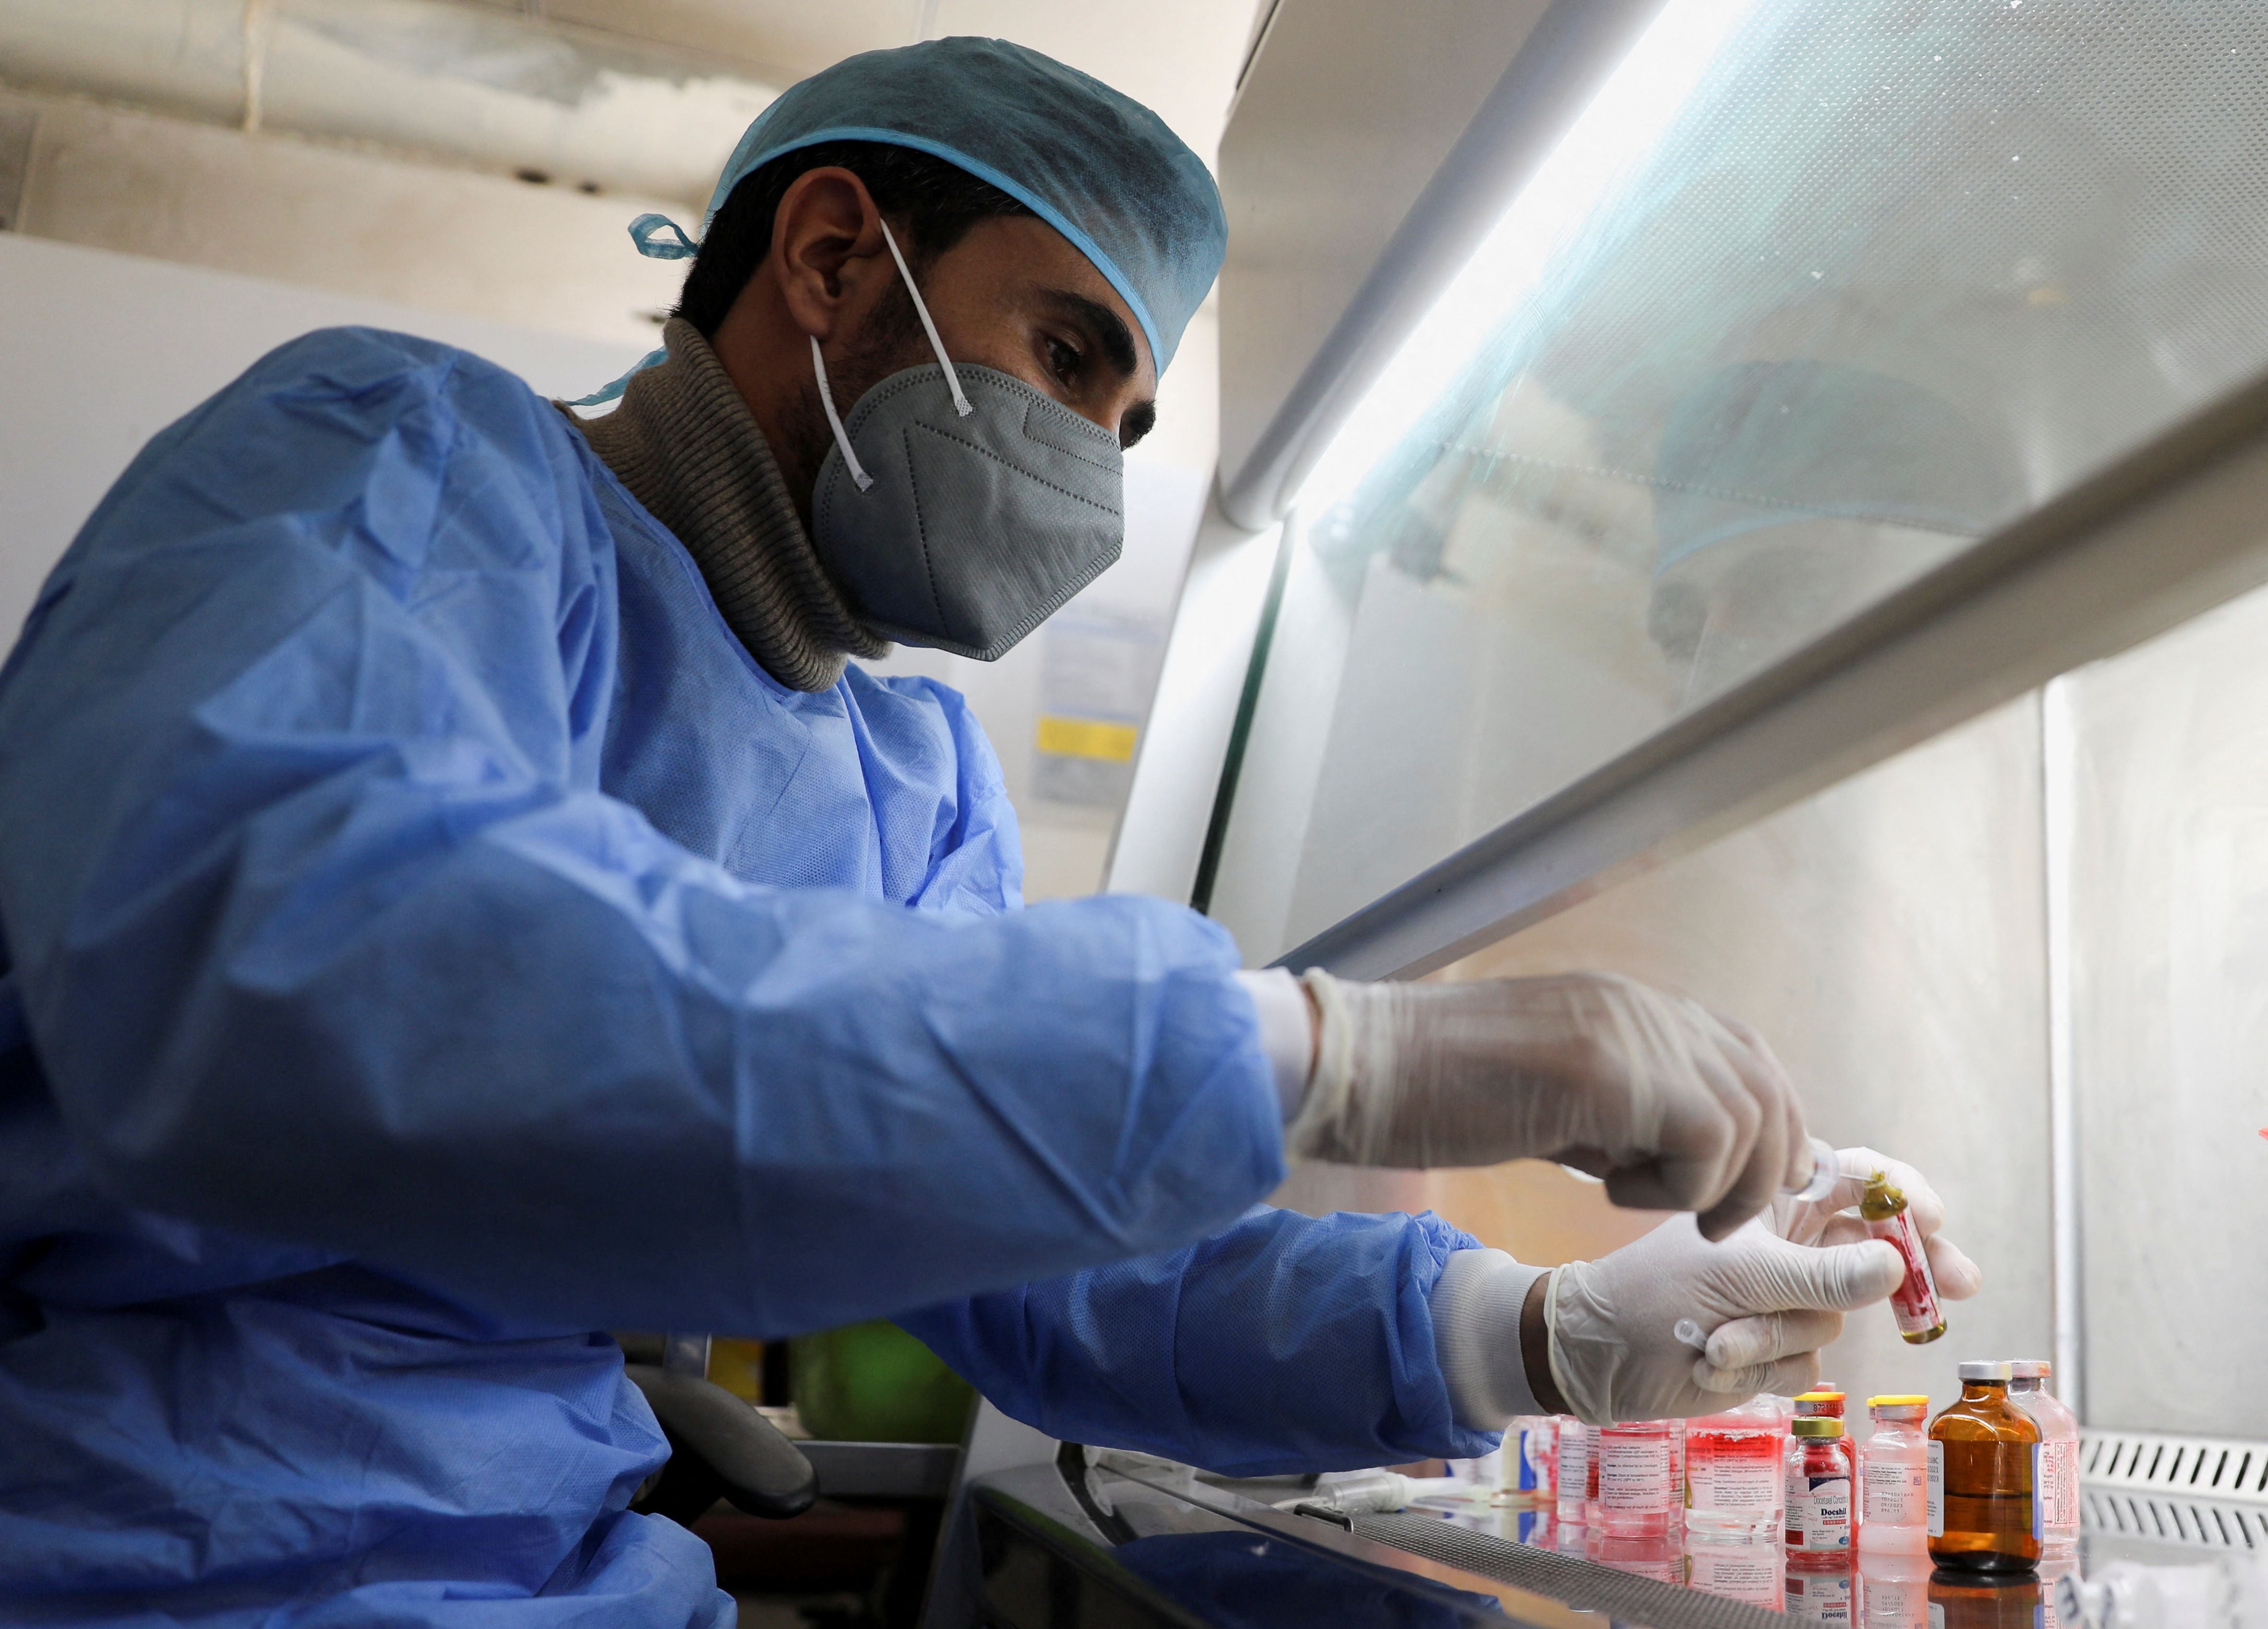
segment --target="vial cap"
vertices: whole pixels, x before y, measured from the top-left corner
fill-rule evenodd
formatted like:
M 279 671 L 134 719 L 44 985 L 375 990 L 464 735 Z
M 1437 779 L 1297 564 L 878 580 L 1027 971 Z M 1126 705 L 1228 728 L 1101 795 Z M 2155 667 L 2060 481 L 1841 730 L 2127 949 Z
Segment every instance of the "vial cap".
M 2006 1361 L 1962 1361 L 1958 1366 L 1958 1377 L 1965 1382 L 1973 1381 L 2006 1382 L 2013 1378 L 2011 1364 Z
M 1925 1394 L 1884 1394 L 1868 1398 L 1868 1407 L 1873 1408 L 1896 1407 L 1926 1407 L 1930 1399 Z
M 2048 1379 L 2053 1376 L 2053 1363 L 2045 1360 L 2011 1360 L 2009 1366 L 2012 1379 Z
M 1832 1439 L 1840 1437 L 1844 1432 L 1843 1421 L 1832 1416 L 1810 1416 L 1795 1419 L 1792 1423 L 1793 1434 L 1799 1438 L 1812 1439 Z
M 1846 1394 L 1840 1389 L 1816 1389 L 1798 1395 L 1796 1401 L 1808 1402 L 1842 1401 Z

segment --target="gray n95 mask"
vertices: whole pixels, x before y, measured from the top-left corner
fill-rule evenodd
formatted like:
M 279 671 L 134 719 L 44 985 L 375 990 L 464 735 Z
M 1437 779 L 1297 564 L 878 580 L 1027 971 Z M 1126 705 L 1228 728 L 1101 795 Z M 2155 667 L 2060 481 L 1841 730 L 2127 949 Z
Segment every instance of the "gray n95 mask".
M 836 443 L 821 466 L 813 498 L 813 542 L 821 563 L 863 621 L 882 637 L 990 661 L 998 659 L 1119 557 L 1123 538 L 1123 458 L 1116 436 L 1021 380 L 987 367 L 954 368 L 887 226 L 884 232 L 939 362 L 888 376 L 861 396 L 845 423 L 836 408 L 818 343 L 812 340 L 814 375 Z

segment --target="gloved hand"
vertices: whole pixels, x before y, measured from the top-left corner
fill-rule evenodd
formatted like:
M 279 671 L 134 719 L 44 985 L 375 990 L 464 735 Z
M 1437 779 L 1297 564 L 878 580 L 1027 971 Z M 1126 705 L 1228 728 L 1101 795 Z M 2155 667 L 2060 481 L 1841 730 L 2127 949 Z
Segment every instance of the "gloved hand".
M 1318 1014 L 1316 1065 L 1286 1140 L 1294 1155 L 1352 1164 L 1402 1167 L 1484 1166 L 1528 1155 L 1549 1158 L 1605 1176 L 1609 1197 L 1620 1206 L 1697 1211 L 1703 1235 L 1719 1239 L 1810 1175 L 1812 1158 L 1793 1088 L 1767 1045 L 1744 1025 L 1624 977 L 1594 973 L 1462 983 L 1352 984 L 1312 970 L 1302 979 Z
M 1913 1168 L 1860 1147 L 1838 1153 L 1842 1177 L 1834 1194 L 1812 1203 L 1784 1198 L 1721 1243 L 1705 1242 L 1688 1216 L 1675 1218 L 1622 1250 L 1556 1270 L 1545 1305 L 1552 1376 L 1574 1415 L 1591 1422 L 1680 1417 L 1719 1412 L 1761 1390 L 1796 1393 L 1817 1381 L 1819 1349 L 1840 1334 L 1843 1312 L 1883 1299 L 1902 1281 L 1904 1264 L 1893 1246 L 1867 1235 L 1863 1222 L 1837 1210 L 1856 1205 L 1872 1172 L 1882 1169 L 1908 1196 L 1942 1299 L 1966 1299 L 1982 1285 L 1978 1268 L 1939 1233 L 1943 1204 Z M 1697 1353 L 1672 1331 L 1689 1316 L 1708 1335 L 1705 1352 Z

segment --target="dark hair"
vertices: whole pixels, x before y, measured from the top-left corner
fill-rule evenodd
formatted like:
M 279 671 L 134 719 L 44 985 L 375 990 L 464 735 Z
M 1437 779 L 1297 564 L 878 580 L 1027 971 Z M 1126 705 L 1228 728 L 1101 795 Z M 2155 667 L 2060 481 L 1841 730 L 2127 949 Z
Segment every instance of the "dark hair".
M 944 159 L 907 146 L 863 141 L 837 141 L 800 148 L 771 159 L 738 182 L 709 226 L 686 279 L 674 314 L 688 320 L 705 338 L 712 335 L 767 254 L 779 203 L 796 178 L 814 168 L 841 166 L 858 176 L 883 213 L 906 222 L 911 241 L 902 246 L 916 272 L 958 243 L 971 227 L 987 218 L 1032 214 L 1029 209 L 1009 195 Z

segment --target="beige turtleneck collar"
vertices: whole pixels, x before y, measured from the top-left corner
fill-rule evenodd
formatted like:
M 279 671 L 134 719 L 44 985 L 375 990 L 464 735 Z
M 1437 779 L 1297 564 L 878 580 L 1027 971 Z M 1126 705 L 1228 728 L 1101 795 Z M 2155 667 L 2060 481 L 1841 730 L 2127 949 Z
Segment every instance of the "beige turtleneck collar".
M 646 509 L 679 539 L 696 560 L 725 619 L 757 661 L 781 683 L 805 692 L 828 689 L 840 678 L 848 657 L 880 658 L 891 647 L 862 626 L 817 557 L 761 430 L 714 352 L 690 322 L 673 317 L 662 330 L 668 360 L 633 374 L 614 413 L 575 422 L 600 457 Z

